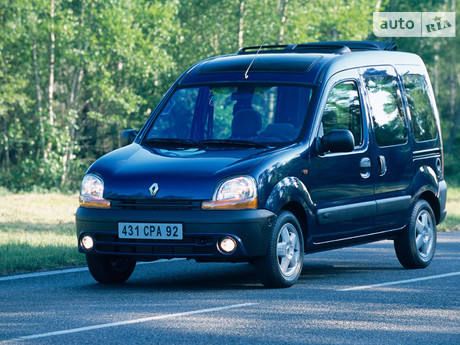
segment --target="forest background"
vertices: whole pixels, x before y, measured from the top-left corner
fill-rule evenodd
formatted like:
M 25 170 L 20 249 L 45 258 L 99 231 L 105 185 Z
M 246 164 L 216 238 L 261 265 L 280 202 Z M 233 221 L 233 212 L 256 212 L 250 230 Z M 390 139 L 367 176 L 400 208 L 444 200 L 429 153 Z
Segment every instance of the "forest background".
M 166 91 L 178 76 L 193 63 L 209 56 L 234 53 L 244 46 L 260 45 L 273 23 L 274 28 L 265 44 L 285 44 L 331 40 L 352 40 L 375 39 L 372 30 L 373 12 L 455 12 L 455 0 L 276 0 L 3 0 L 0 4 L 0 188 L 12 192 L 23 192 L 49 190 L 76 192 L 86 170 L 95 159 L 120 146 L 120 134 L 124 129 L 141 127 Z M 457 56 L 459 36 L 457 28 L 457 37 L 439 38 L 394 38 L 399 50 L 412 52 L 420 55 L 426 63 L 434 90 L 442 125 L 445 155 L 445 171 L 449 184 L 460 186 L 460 129 L 460 110 L 458 103 L 460 68 Z

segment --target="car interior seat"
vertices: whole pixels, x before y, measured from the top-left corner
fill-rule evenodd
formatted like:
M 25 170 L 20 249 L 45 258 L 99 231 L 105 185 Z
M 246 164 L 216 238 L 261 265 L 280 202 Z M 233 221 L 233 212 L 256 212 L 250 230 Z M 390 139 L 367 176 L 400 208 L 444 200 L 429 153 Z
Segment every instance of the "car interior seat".
M 260 113 L 255 110 L 251 109 L 242 109 L 235 114 L 232 123 L 232 134 L 231 138 L 236 139 L 247 139 L 251 138 L 256 137 L 262 126 L 262 117 Z

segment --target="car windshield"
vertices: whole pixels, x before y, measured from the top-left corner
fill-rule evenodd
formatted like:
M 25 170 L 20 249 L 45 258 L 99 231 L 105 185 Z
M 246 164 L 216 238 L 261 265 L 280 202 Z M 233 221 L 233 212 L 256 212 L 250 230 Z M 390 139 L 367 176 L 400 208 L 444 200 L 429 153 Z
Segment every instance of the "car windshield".
M 227 145 L 270 144 L 288 143 L 297 140 L 305 118 L 311 95 L 311 88 L 300 86 L 270 85 L 250 85 L 246 84 L 230 86 L 206 86 L 182 88 L 176 90 L 170 98 L 154 121 L 144 138 L 144 143 L 171 144 L 175 142 L 185 146 L 190 146 L 194 143 L 209 145 Z

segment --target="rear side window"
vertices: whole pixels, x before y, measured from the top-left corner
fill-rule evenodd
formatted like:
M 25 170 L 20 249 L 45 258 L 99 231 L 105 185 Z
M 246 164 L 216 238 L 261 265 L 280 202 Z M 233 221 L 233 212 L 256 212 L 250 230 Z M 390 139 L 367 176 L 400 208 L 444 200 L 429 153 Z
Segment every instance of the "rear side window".
M 400 95 L 397 82 L 395 77 L 387 75 L 370 76 L 365 78 L 366 87 L 368 91 L 376 140 L 379 146 L 388 146 L 406 143 L 408 137 L 406 124 Z
M 407 99 L 412 120 L 412 124 L 415 140 L 420 141 L 425 141 L 437 138 L 437 126 L 435 117 L 428 93 L 427 83 L 425 79 L 422 75 L 409 74 L 404 76 L 403 77 L 404 86 L 406 91 Z

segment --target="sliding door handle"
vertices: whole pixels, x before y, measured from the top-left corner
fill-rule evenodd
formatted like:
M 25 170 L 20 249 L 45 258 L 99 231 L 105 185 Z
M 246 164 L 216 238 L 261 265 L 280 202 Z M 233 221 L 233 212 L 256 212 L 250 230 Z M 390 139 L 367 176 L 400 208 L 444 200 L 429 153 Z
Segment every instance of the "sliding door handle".
M 384 176 L 387 171 L 387 166 L 385 157 L 383 155 L 379 155 L 378 160 L 378 172 L 380 176 Z

